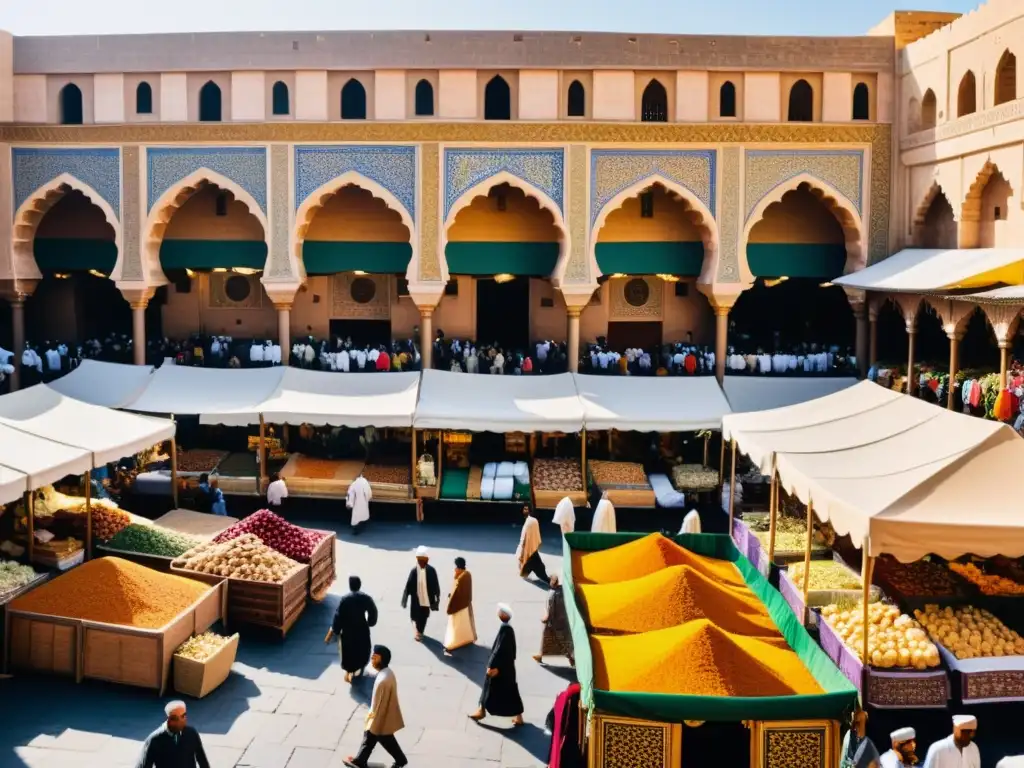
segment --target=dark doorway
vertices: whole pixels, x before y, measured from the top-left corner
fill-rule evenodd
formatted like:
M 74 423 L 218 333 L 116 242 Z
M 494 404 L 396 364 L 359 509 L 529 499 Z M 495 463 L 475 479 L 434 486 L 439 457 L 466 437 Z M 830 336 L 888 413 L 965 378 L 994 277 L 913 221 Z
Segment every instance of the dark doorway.
M 499 283 L 493 279 L 476 279 L 477 315 L 477 344 L 489 344 L 497 342 L 503 349 L 525 351 L 529 342 L 530 294 L 529 288 L 530 280 L 526 277 L 518 277 L 508 282 Z
M 842 288 L 821 283 L 820 278 L 791 278 L 786 281 L 769 286 L 762 280 L 756 281 L 753 287 L 743 292 L 730 313 L 729 343 L 735 345 L 737 351 L 745 354 L 761 349 L 767 352 L 787 352 L 802 343 L 837 345 L 844 351 L 854 345 L 855 325 L 854 316 Z
M 62 341 L 69 344 L 81 343 L 88 339 L 104 339 L 113 334 L 131 334 L 131 309 L 112 280 L 93 276 L 87 273 L 73 272 L 61 277 L 46 274 L 26 304 L 26 339 L 38 345 L 46 341 Z
M 652 352 L 660 347 L 662 339 L 663 324 L 659 321 L 643 321 L 641 322 L 609 322 L 608 327 L 607 339 L 609 348 L 620 353 L 627 348 L 637 348 L 642 349 L 646 352 Z
M 222 93 L 220 87 L 212 81 L 209 81 L 202 86 L 199 96 L 199 120 L 203 122 L 220 122 L 222 119 Z
M 684 723 L 682 737 L 681 766 L 704 766 L 716 764 L 735 766 L 750 765 L 751 733 L 739 722 L 718 722 L 708 721 L 696 727 Z
M 386 320 L 331 319 L 329 327 L 332 340 L 339 338 L 351 338 L 353 345 L 359 348 L 366 346 L 376 347 L 380 345 L 390 345 L 391 339 L 391 322 Z

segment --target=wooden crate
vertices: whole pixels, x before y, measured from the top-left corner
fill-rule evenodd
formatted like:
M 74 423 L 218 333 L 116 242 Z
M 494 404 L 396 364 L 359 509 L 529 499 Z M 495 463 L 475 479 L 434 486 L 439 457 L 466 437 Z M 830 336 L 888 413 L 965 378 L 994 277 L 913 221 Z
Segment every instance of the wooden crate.
M 538 509 L 554 509 L 561 500 L 566 497 L 570 498 L 574 507 L 583 507 L 587 506 L 587 495 L 585 491 L 541 490 L 533 488 L 533 493 L 534 507 Z
M 336 536 L 335 532 L 319 531 L 327 534 L 314 550 L 310 559 L 308 592 L 311 599 L 318 601 L 323 600 L 329 588 L 334 582 L 336 578 Z
M 98 555 L 116 557 L 149 567 L 155 570 L 166 573 L 170 572 L 170 565 L 173 559 L 169 557 L 133 552 L 96 544 L 95 549 Z
M 608 498 L 615 507 L 634 508 L 654 508 L 656 505 L 656 496 L 652 488 L 643 489 L 637 488 L 635 489 L 610 489 L 606 491 L 602 491 Z
M 281 632 L 284 637 L 304 610 L 309 586 L 309 565 L 303 565 L 295 571 L 281 584 L 254 581 L 232 577 L 222 577 L 188 570 L 171 565 L 171 573 L 201 580 L 209 583 L 226 582 L 226 595 L 225 626 L 238 624 L 270 627 Z
M 223 683 L 229 675 L 237 654 L 239 636 L 235 635 L 210 658 L 204 661 L 198 661 L 175 655 L 173 658 L 174 688 L 177 692 L 196 698 L 202 698 Z
M 171 659 L 178 646 L 195 633 L 201 633 L 222 617 L 224 587 L 216 582 L 200 599 L 164 627 L 157 629 L 145 629 L 38 614 L 9 608 L 7 614 L 8 654 L 11 668 L 75 677 L 76 682 L 88 678 L 154 689 L 163 694 L 169 679 Z

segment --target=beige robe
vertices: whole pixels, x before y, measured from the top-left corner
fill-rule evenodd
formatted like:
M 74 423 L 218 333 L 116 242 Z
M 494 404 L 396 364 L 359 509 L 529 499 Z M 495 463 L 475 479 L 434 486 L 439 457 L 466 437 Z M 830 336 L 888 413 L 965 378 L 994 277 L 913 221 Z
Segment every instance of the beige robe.
M 536 552 L 540 549 L 542 543 L 538 519 L 528 515 L 525 520 L 522 528 L 520 541 L 516 553 L 519 569 L 521 571 L 527 560 Z
M 367 716 L 365 729 L 375 736 L 392 735 L 405 727 L 398 699 L 397 680 L 391 668 L 385 668 L 377 673 L 374 682 L 369 712 Z

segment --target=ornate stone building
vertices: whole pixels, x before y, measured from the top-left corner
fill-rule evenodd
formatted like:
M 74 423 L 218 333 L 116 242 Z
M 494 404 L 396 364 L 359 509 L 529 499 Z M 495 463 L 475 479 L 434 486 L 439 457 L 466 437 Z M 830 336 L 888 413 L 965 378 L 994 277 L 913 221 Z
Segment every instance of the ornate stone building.
M 987 222 L 986 194 L 995 165 L 1018 196 L 1022 173 L 1020 105 L 994 43 L 980 43 L 982 26 L 1009 44 L 1015 36 L 992 21 L 1024 12 L 1014 0 L 995 0 L 964 20 L 941 14 L 898 14 L 867 36 L 834 38 L 771 38 L 495 32 L 255 33 L 48 38 L 0 37 L 0 211 L 0 288 L 11 306 L 9 339 L 19 349 L 28 329 L 35 338 L 89 334 L 99 317 L 130 315 L 138 356 L 147 332 L 181 337 L 193 331 L 263 337 L 357 333 L 373 336 L 446 333 L 524 343 L 535 338 L 586 339 L 604 336 L 630 344 L 692 339 L 725 350 L 731 312 L 760 279 L 800 278 L 820 285 L 940 230 L 930 224 L 938 188 L 953 202 L 961 241 L 1010 236 Z M 852 295 L 860 357 L 866 358 L 867 320 L 863 297 Z M 946 93 L 972 67 L 974 90 Z

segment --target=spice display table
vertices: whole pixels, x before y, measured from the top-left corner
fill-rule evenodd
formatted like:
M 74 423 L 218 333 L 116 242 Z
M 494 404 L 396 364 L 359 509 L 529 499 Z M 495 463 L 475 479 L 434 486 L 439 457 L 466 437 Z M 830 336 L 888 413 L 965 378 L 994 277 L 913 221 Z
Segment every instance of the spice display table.
M 362 469 L 363 475 L 370 484 L 372 495 L 374 501 L 408 501 L 413 498 L 412 473 L 411 468 L 407 465 L 391 465 L 367 464 Z
M 587 505 L 587 495 L 583 485 L 581 466 L 579 460 L 569 459 L 535 459 L 532 468 L 532 490 L 535 509 L 554 509 L 563 498 L 569 497 L 575 507 L 583 507 Z
M 590 460 L 588 464 L 588 474 L 592 482 L 616 507 L 653 508 L 656 504 L 656 497 L 654 491 L 647 478 L 642 465 L 637 463 L 596 460 Z
M 285 480 L 290 495 L 327 498 L 342 498 L 346 496 L 350 484 L 357 478 L 364 467 L 364 462 L 356 460 L 335 460 L 312 458 L 297 453 L 291 455 L 283 468 L 279 472 L 280 477 Z
M 843 589 L 809 589 L 807 605 L 803 601 L 803 581 L 793 579 L 787 568 L 780 568 L 778 583 L 779 591 L 798 618 L 806 616 L 809 626 L 816 626 L 819 616 L 814 610 L 807 612 L 806 607 L 819 608 L 833 603 L 850 602 L 860 603 L 863 593 L 862 587 Z M 860 576 L 838 557 L 834 556 L 834 560 L 811 560 L 813 570 L 816 563 L 835 563 L 837 567 L 848 573 L 852 583 L 862 584 Z M 881 590 L 875 585 L 871 586 L 871 600 L 881 599 Z M 802 567 L 802 562 L 798 564 Z

